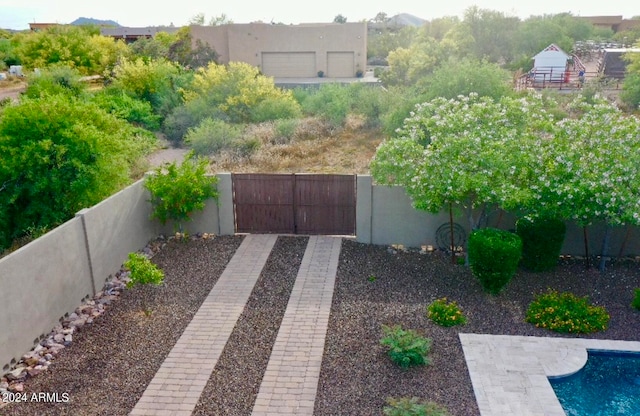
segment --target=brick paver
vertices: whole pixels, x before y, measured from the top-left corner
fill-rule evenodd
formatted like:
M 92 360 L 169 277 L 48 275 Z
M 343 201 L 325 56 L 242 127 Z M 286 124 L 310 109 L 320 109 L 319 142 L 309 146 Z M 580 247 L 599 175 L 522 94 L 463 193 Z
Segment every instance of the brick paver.
M 312 415 L 314 406 L 322 359 L 341 245 L 341 237 L 312 236 L 309 241 L 266 369 L 252 413 L 253 416 L 272 415 Z
M 226 343 L 235 325 L 241 314 L 277 238 L 275 235 L 248 235 L 237 250 L 217 282 L 163 363 L 130 415 L 162 415 L 183 416 L 191 415 Z
M 554 338 L 498 335 L 459 334 L 477 402 L 482 416 L 564 416 L 565 414 L 547 378 L 572 374 L 581 369 L 587 362 L 587 350 L 607 350 L 640 351 L 640 342 L 573 338 Z

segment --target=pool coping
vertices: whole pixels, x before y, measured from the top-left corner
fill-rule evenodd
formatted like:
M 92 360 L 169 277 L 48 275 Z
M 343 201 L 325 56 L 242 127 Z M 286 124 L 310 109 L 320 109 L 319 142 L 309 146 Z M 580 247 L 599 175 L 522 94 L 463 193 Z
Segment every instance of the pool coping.
M 587 350 L 598 350 L 640 352 L 640 341 L 601 340 L 595 339 L 473 334 L 460 333 L 459 336 L 481 416 L 566 416 L 551 386 L 548 377 L 559 377 L 573 374 L 581 369 L 586 363 L 588 356 Z

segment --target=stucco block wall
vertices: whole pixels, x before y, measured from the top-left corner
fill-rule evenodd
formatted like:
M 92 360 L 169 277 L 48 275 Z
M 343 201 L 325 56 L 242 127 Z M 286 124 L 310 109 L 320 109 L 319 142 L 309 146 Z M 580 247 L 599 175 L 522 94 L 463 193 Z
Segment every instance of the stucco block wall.
M 113 273 L 118 270 L 127 257 L 128 253 L 138 250 L 143 247 L 160 233 L 160 224 L 156 221 L 150 221 L 151 207 L 149 201 L 150 195 L 143 185 L 144 180 L 140 180 L 91 208 L 80 211 L 77 216 L 84 221 L 88 246 L 92 259 L 92 274 L 96 291 L 101 289 L 106 279 Z
M 0 304 L 2 308 L 0 315 L 0 367 L 4 368 L 13 360 L 17 360 L 26 352 L 31 349 L 41 335 L 48 334 L 51 330 L 65 314 L 74 311 L 85 297 L 93 294 L 89 261 L 81 218 L 74 218 L 8 256 L 0 259 Z
M 408 247 L 419 247 L 423 245 L 430 245 L 437 247 L 436 232 L 439 227 L 450 222 L 448 212 L 434 214 L 414 209 L 408 196 L 402 187 L 393 186 L 373 185 L 369 175 L 360 175 L 358 179 L 357 220 L 357 233 L 356 240 L 360 242 L 383 245 L 402 244 Z M 621 226 L 610 228 L 610 243 L 606 256 L 640 256 L 640 226 Z M 567 231 L 561 253 L 566 255 L 585 256 L 584 229 L 572 222 L 567 222 Z M 598 223 L 587 227 L 587 237 L 590 255 L 601 255 L 605 229 L 604 224 Z M 494 212 L 488 216 L 488 226 L 514 231 L 517 216 L 512 213 Z M 458 213 L 454 213 L 454 221 L 466 230 L 467 239 L 470 232 L 468 221 Z
M 408 247 L 419 247 L 425 244 L 435 245 L 435 230 L 442 224 L 449 221 L 447 214 L 434 215 L 426 212 L 416 210 L 412 207 L 410 198 L 406 194 L 403 188 L 399 187 L 379 186 L 372 187 L 371 243 L 384 245 L 393 244 L 402 244 Z
M 142 249 L 148 242 L 164 232 L 168 234 L 174 232 L 171 223 L 163 226 L 157 221 L 150 218 L 152 208 L 148 191 L 144 187 L 144 180 L 140 180 L 96 205 L 78 212 L 76 217 L 0 260 L 0 304 L 2 308 L 0 315 L 0 367 L 8 367 L 12 360 L 17 360 L 37 343 L 40 337 L 49 333 L 61 317 L 74 311 L 87 296 L 92 296 L 103 287 L 105 280 L 119 269 L 129 253 Z M 234 234 L 231 174 L 220 174 L 218 185 L 221 195 L 220 201 L 209 200 L 204 211 L 194 213 L 192 222 L 186 223 L 186 230 L 191 233 L 204 232 Z

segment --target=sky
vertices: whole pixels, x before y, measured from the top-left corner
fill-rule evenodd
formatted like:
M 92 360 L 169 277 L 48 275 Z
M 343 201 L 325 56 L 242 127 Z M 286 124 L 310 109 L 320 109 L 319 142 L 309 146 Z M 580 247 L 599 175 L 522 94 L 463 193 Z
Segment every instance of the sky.
M 303 2 L 294 0 L 231 0 L 223 2 L 207 0 L 185 0 L 181 1 L 153 0 L 0 0 L 0 28 L 20 30 L 29 29 L 28 23 L 69 23 L 79 17 L 113 20 L 124 26 L 137 27 L 171 25 L 180 26 L 187 25 L 190 19 L 201 12 L 207 20 L 224 14 L 235 23 L 248 23 L 257 21 L 290 24 L 332 22 L 337 15 L 346 16 L 348 23 L 372 19 L 381 11 L 390 17 L 400 13 L 407 13 L 428 20 L 445 16 L 462 16 L 466 9 L 474 5 L 480 8 L 498 11 L 525 19 L 532 15 L 553 14 L 569 12 L 577 16 L 610 15 L 622 15 L 625 19 L 640 15 L 640 3 L 632 0 L 585 1 L 581 0 L 445 0 L 431 1 L 409 0 L 370 0 L 366 1 L 324 0 L 308 0 Z

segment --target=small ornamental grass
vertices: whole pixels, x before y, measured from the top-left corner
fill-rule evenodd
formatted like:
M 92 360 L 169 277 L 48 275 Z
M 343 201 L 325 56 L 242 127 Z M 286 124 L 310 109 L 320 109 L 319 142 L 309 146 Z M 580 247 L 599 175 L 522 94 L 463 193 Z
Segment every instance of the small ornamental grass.
M 609 315 L 604 307 L 589 304 L 587 297 L 578 297 L 570 292 L 559 293 L 550 289 L 547 293 L 538 295 L 529 306 L 526 315 L 526 321 L 533 324 L 537 327 L 544 328 L 563 333 L 589 333 L 606 330 L 610 319 Z
M 430 349 L 431 343 L 431 339 L 420 336 L 416 331 L 410 329 L 406 330 L 399 325 L 390 326 L 382 325 L 384 336 L 379 342 L 388 348 L 388 354 L 394 363 L 403 368 L 418 365 L 428 365 L 429 361 L 427 355 Z
M 448 301 L 447 298 L 442 298 L 434 301 L 427 308 L 427 317 L 440 326 L 449 327 L 460 325 L 464 325 L 466 322 L 466 318 L 460 308 L 455 301 Z
M 448 410 L 433 402 L 427 401 L 414 397 L 402 397 L 400 398 L 387 398 L 387 404 L 383 409 L 383 414 L 386 416 L 449 416 Z
M 636 309 L 639 310 L 640 310 L 640 288 L 636 288 L 635 291 L 635 295 L 631 306 Z

